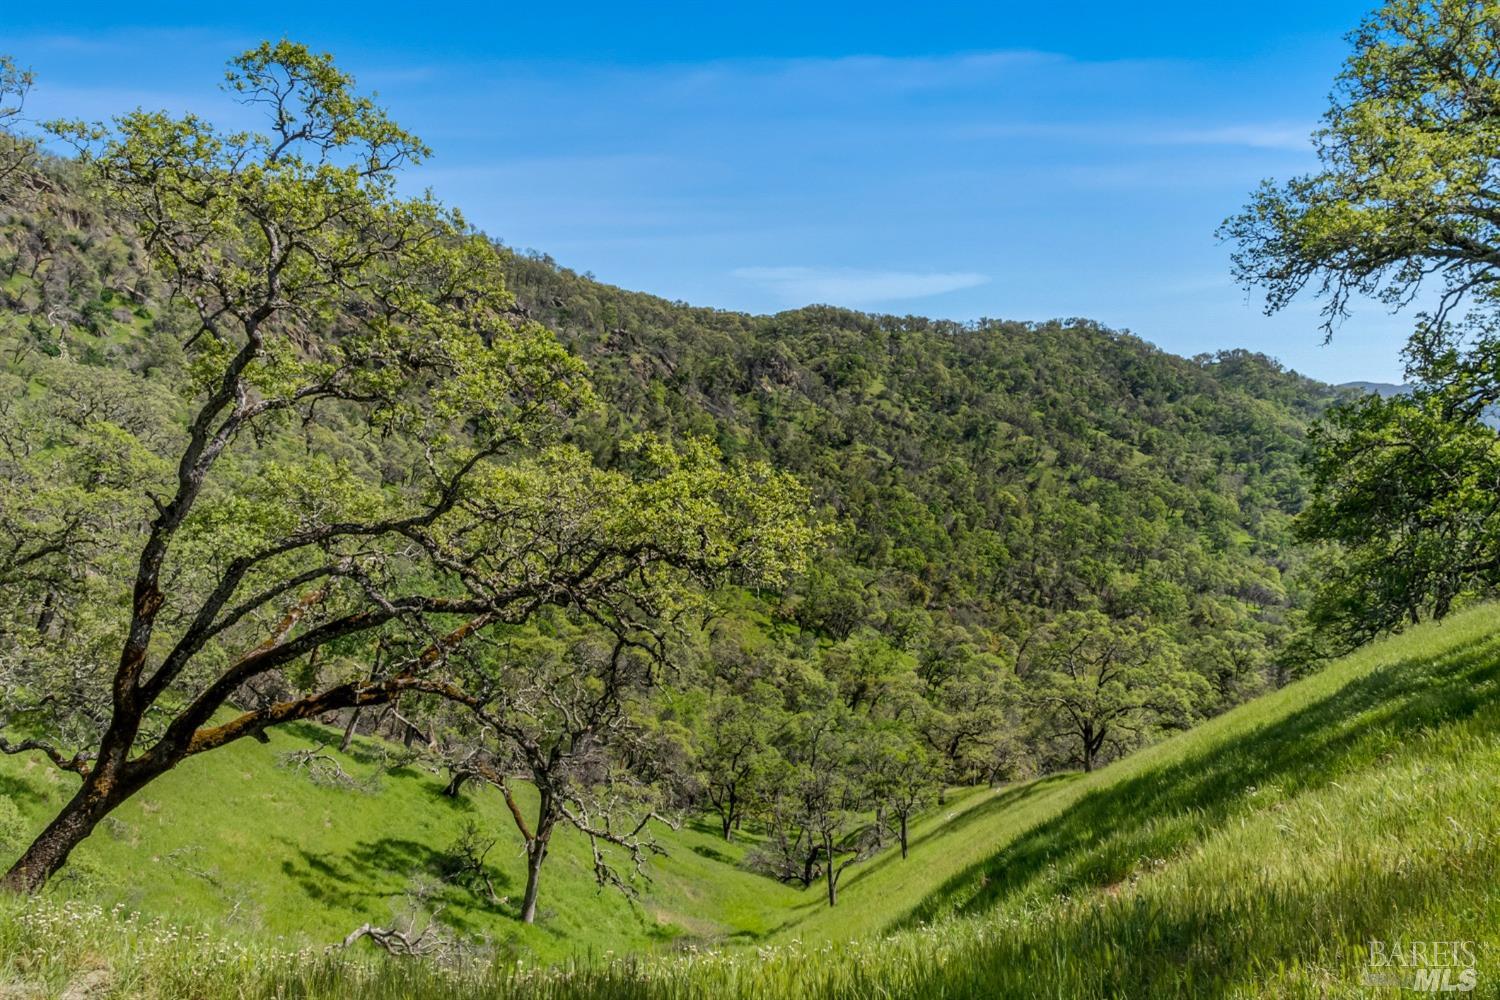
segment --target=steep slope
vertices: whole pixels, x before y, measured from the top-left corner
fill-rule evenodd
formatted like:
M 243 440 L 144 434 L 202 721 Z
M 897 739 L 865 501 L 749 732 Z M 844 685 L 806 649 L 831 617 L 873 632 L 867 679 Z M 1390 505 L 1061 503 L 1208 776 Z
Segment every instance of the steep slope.
M 1327 920 L 1326 931 L 1359 929 L 1360 934 L 1320 942 L 1361 945 L 1368 936 L 1412 937 L 1435 918 L 1450 918 L 1449 932 L 1500 942 L 1500 821 L 1492 808 L 1500 781 L 1500 607 L 1489 605 L 1365 648 L 1319 673 L 1089 775 L 1060 775 L 1001 789 L 931 833 L 940 842 L 918 874 L 899 877 L 890 858 L 869 867 L 848 893 L 869 891 L 880 903 L 861 912 L 888 931 L 970 914 L 995 919 L 1054 909 L 1059 899 L 1074 898 L 1109 909 L 1140 903 L 1192 903 L 1192 919 L 1217 920 L 1243 906 L 1238 933 L 1274 940 L 1295 957 L 1296 939 L 1277 937 L 1276 925 L 1294 913 L 1301 919 Z M 806 921 L 804 932 L 834 936 L 851 929 L 853 915 L 832 911 Z
M 1500 606 L 1485 606 L 1364 649 L 1313 676 L 1099 771 L 960 795 L 918 827 L 908 861 L 887 853 L 853 874 L 836 910 L 733 868 L 733 850 L 691 831 L 680 836 L 637 917 L 675 913 L 732 941 L 770 941 L 749 952 L 734 948 L 655 961 L 593 962 L 537 978 L 508 964 L 466 976 L 433 976 L 412 964 L 300 972 L 243 966 L 196 984 L 196 996 L 218 996 L 254 983 L 295 982 L 311 996 L 469 995 L 476 990 L 548 996 L 1071 996 L 1366 996 L 1370 943 L 1458 941 L 1476 955 L 1477 995 L 1495 995 L 1500 981 L 1500 683 Z M 276 809 L 316 817 L 305 835 L 254 821 L 262 808 L 227 790 L 234 776 L 189 770 L 117 834 L 89 846 L 93 876 L 61 891 L 90 898 L 173 901 L 179 918 L 226 916 L 233 903 L 223 890 L 203 888 L 206 872 L 245 880 L 241 896 L 263 893 L 262 910 L 297 907 L 311 887 L 326 915 L 340 895 L 376 909 L 418 859 L 439 851 L 453 827 L 432 796 L 436 781 L 405 775 L 380 789 L 379 820 L 357 808 L 359 792 L 319 788 L 287 775 L 268 791 Z M 107 964 L 120 979 L 147 962 L 189 962 L 197 946 L 137 940 L 127 955 L 110 929 L 121 918 L 83 915 L 67 926 L 8 909 L 0 917 L 0 971 L 15 978 L 67 980 L 85 962 Z M 615 899 L 583 893 L 571 862 L 560 858 L 554 890 L 566 900 L 539 936 L 568 933 L 572 944 L 639 941 L 651 935 L 624 928 Z M 8 796 L 24 805 L 47 792 L 27 765 L 10 763 L 3 778 Z M 238 833 L 221 843 L 192 827 L 190 817 L 207 803 Z M 244 933 L 243 906 L 213 933 Z M 500 849 L 496 869 L 518 871 L 518 861 Z M 203 850 L 185 856 L 171 851 L 196 840 Z M 176 995 L 162 979 L 147 995 Z M 494 821 L 482 798 L 472 814 Z M 1381 971 L 1411 980 L 1412 968 Z

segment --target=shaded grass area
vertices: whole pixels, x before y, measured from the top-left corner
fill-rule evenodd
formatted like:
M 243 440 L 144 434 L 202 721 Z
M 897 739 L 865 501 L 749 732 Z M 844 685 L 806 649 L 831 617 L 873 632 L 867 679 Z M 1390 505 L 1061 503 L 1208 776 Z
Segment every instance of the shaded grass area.
M 1379 764 L 1382 757 L 1431 731 L 1470 719 L 1485 709 L 1484 732 L 1493 732 L 1500 698 L 1500 632 L 1464 639 L 1437 656 L 1410 655 L 1397 658 L 1349 681 L 1336 692 L 1269 720 L 1232 740 L 1211 740 L 1211 731 L 1182 738 L 1176 760 L 1143 768 L 1124 766 L 1109 781 L 1095 785 L 1057 816 L 1026 831 L 1002 850 L 944 882 L 899 924 L 904 926 L 945 915 L 987 912 L 1000 901 L 1068 894 L 1119 883 L 1147 863 L 1171 858 L 1223 827 L 1273 802 L 1284 802 Z
M 803 891 L 750 872 L 741 863 L 757 838 L 748 830 L 727 844 L 714 824 L 690 819 L 679 829 L 653 828 L 669 855 L 653 860 L 634 900 L 596 887 L 588 845 L 568 828 L 559 829 L 543 872 L 539 918 L 535 927 L 519 923 L 519 903 L 525 875 L 522 843 L 497 791 L 472 782 L 457 800 L 440 794 L 446 779 L 411 766 L 382 772 L 383 746 L 358 740 L 348 756 L 324 747 L 358 783 L 354 788 L 318 784 L 281 763 L 286 752 L 336 742 L 337 734 L 312 722 L 274 729 L 266 746 L 248 741 L 188 761 L 125 804 L 82 845 L 47 894 L 186 921 L 219 924 L 228 932 L 292 948 L 328 945 L 367 920 L 383 926 L 409 910 L 408 892 L 422 886 L 430 892 L 460 832 L 470 823 L 498 842 L 487 858 L 491 881 L 503 902 L 493 906 L 486 893 L 440 886 L 429 901 L 443 906 L 442 921 L 464 936 L 481 937 L 510 958 L 549 960 L 688 944 L 758 943 L 789 932 L 827 906 L 819 886 Z M 26 827 L 0 846 L 0 863 L 8 862 L 71 795 L 77 779 L 34 757 L 0 757 L 0 795 L 17 805 Z M 951 820 L 988 801 L 993 792 L 971 788 L 954 792 L 945 806 L 920 818 L 912 827 L 915 839 L 942 837 Z M 925 850 L 919 846 L 902 874 L 921 874 Z M 519 783 L 516 791 L 524 809 L 533 806 L 529 788 Z M 909 889 L 909 903 L 931 886 L 920 878 Z M 874 862 L 883 868 L 899 854 L 889 849 Z
M 1500 609 L 1491 605 L 1368 648 L 1321 673 L 1091 775 L 1061 775 L 999 790 L 960 792 L 916 826 L 909 861 L 887 853 L 849 874 L 838 908 L 735 869 L 740 850 L 695 823 L 674 834 L 674 854 L 635 914 L 639 928 L 615 938 L 606 898 L 578 893 L 576 920 L 594 923 L 575 937 L 559 913 L 546 933 L 591 952 L 549 969 L 510 959 L 454 971 L 305 952 L 273 956 L 261 945 L 210 966 L 205 949 L 225 949 L 221 922 L 201 941 L 156 946 L 103 910 L 56 918 L 55 909 L 0 906 L 0 954 L 31 954 L 29 972 L 0 956 L 0 970 L 36 983 L 66 984 L 93 953 L 119 987 L 149 983 L 152 996 L 458 997 L 816 997 L 1333 997 L 1377 995 L 1366 982 L 1369 941 L 1465 941 L 1476 954 L 1476 997 L 1500 993 Z M 428 863 L 435 839 L 389 817 L 327 846 L 287 821 L 278 857 L 286 867 L 260 885 L 285 897 L 336 894 L 319 905 L 353 910 L 384 898 L 402 871 Z M 602 961 L 605 947 L 621 951 L 651 944 L 649 926 L 691 928 L 704 948 Z M 24 808 L 36 808 L 37 782 L 11 773 Z M 436 779 L 414 775 L 381 788 L 386 797 L 410 780 L 430 798 Z M 452 811 L 487 815 L 492 805 L 481 797 Z M 109 898 L 81 885 L 72 898 Z M 226 971 L 188 978 L 187 966 Z

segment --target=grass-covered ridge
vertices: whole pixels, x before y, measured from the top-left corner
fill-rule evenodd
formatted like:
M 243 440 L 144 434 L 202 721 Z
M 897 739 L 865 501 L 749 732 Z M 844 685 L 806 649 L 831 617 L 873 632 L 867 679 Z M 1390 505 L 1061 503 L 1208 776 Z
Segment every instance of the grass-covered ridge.
M 589 888 L 578 845 L 568 841 L 551 876 L 552 912 L 523 944 L 555 957 L 568 947 L 592 950 L 561 973 L 519 972 L 510 953 L 493 966 L 442 975 L 415 964 L 357 966 L 311 949 L 282 960 L 257 960 L 257 932 L 315 932 L 317 915 L 378 913 L 415 861 L 443 849 L 460 813 L 501 820 L 483 796 L 471 807 L 443 805 L 430 775 L 394 776 L 375 793 L 319 788 L 289 773 L 236 795 L 234 774 L 293 744 L 293 738 L 187 764 L 162 790 L 121 817 L 128 826 L 89 843 L 81 867 L 92 874 L 60 887 L 36 909 L 8 909 L 0 921 L 0 970 L 17 988 L 43 995 L 94 969 L 121 995 L 457 996 L 481 989 L 558 996 L 632 996 L 1367 995 L 1361 979 L 1369 939 L 1473 941 L 1481 995 L 1494 995 L 1500 981 L 1500 668 L 1500 607 L 1486 606 L 1362 650 L 1320 673 L 1095 773 L 958 795 L 918 825 L 906 863 L 889 852 L 850 875 L 838 909 L 735 868 L 736 848 L 690 827 L 672 836 L 673 852 L 636 908 Z M 127 916 L 82 912 L 87 900 L 118 901 L 207 929 L 205 942 L 144 930 L 105 934 Z M 45 772 L 10 761 L 2 789 L 31 816 L 45 813 Z M 605 960 L 605 955 L 685 932 L 704 939 L 684 955 Z M 281 944 L 284 951 L 332 940 L 349 928 L 343 923 Z M 502 846 L 495 853 L 502 876 L 515 877 L 520 861 Z M 208 835 L 191 816 L 215 809 L 223 834 Z M 260 901 L 229 913 L 233 891 Z M 59 916 L 60 896 L 72 896 L 77 917 Z M 323 875 L 316 894 L 298 875 Z M 482 923 L 457 906 L 453 916 Z

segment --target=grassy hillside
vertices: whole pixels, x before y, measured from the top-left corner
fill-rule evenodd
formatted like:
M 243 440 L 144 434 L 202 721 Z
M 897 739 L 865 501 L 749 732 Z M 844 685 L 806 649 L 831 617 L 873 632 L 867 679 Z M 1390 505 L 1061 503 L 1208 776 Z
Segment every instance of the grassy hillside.
M 559 835 L 544 871 L 539 925 L 527 928 L 516 919 L 524 870 L 521 842 L 498 792 L 475 782 L 457 800 L 442 796 L 443 777 L 406 767 L 378 775 L 373 744 L 363 743 L 352 756 L 335 755 L 361 787 L 331 787 L 285 765 L 280 755 L 330 739 L 318 726 L 306 725 L 273 732 L 269 745 L 248 743 L 192 760 L 125 807 L 80 850 L 71 877 L 65 875 L 56 893 L 180 919 L 212 918 L 241 935 L 306 944 L 330 944 L 367 920 L 386 925 L 407 907 L 407 892 L 440 875 L 448 850 L 470 821 L 499 841 L 488 857 L 495 889 L 507 901 L 494 907 L 483 892 L 443 891 L 444 921 L 467 935 L 485 935 L 512 950 L 544 959 L 608 948 L 637 949 L 678 935 L 764 937 L 797 899 L 792 890 L 734 867 L 745 847 L 725 844 L 694 826 L 661 834 L 671 856 L 655 867 L 642 904 L 634 907 L 617 892 L 599 893 L 594 884 L 587 846 L 571 829 Z M 0 762 L 0 794 L 16 804 L 33 828 L 54 811 L 77 781 L 36 760 L 10 759 Z
M 468 937 L 485 937 L 509 954 L 544 960 L 649 949 L 666 944 L 760 942 L 786 931 L 824 906 L 819 885 L 803 892 L 738 867 L 755 835 L 726 844 L 711 823 L 689 820 L 677 831 L 658 826 L 656 835 L 669 854 L 654 861 L 635 901 L 595 885 L 587 843 L 570 827 L 559 832 L 544 870 L 539 923 L 529 928 L 516 920 L 525 871 L 521 840 L 497 790 L 475 782 L 456 801 L 441 794 L 446 778 L 418 768 L 380 769 L 380 745 L 361 739 L 349 756 L 325 749 L 357 783 L 351 787 L 335 787 L 289 765 L 284 754 L 338 739 L 337 733 L 306 723 L 270 732 L 268 745 L 245 741 L 221 753 L 194 758 L 128 804 L 87 842 L 50 892 L 55 896 L 187 921 L 211 921 L 238 936 L 299 946 L 331 944 L 366 920 L 386 926 L 408 909 L 408 891 L 436 882 L 455 842 L 470 822 L 498 842 L 487 858 L 493 885 L 504 901 L 496 907 L 483 892 L 448 887 L 439 894 L 444 922 Z M 76 788 L 76 780 L 37 758 L 0 757 L 0 822 L 15 808 L 0 860 L 9 861 Z M 939 837 L 950 817 L 994 801 L 989 790 L 960 790 L 913 827 L 913 838 Z M 920 846 L 905 871 L 917 871 L 929 853 Z M 528 789 L 521 785 L 518 797 L 529 810 Z
M 357 967 L 307 952 L 278 961 L 258 942 L 236 951 L 247 929 L 326 943 L 359 921 L 387 915 L 409 874 L 442 851 L 468 814 L 505 829 L 492 800 L 456 806 L 436 796 L 437 778 L 413 773 L 387 778 L 377 792 L 326 789 L 275 766 L 275 754 L 312 736 L 282 733 L 272 744 L 194 761 L 87 845 L 77 875 L 29 910 L 9 904 L 0 920 L 0 969 L 21 996 L 59 988 L 89 970 L 118 992 L 211 996 L 281 991 L 301 995 L 465 995 L 478 988 L 562 996 L 1365 995 L 1367 941 L 1473 941 L 1480 996 L 1500 993 L 1500 662 L 1500 607 L 1486 606 L 1362 650 L 1322 672 L 1099 771 L 955 796 L 918 826 L 907 862 L 888 852 L 850 875 L 838 909 L 735 868 L 738 850 L 692 827 L 670 836 L 673 851 L 637 909 L 589 888 L 579 844 L 567 841 L 554 860 L 543 922 L 532 935 L 472 902 L 446 911 L 468 931 L 488 930 L 549 957 L 580 947 L 597 953 L 568 972 L 520 972 L 508 956 L 492 968 L 442 975 L 413 964 Z M 11 760 L 0 790 L 34 818 L 62 791 L 39 766 Z M 688 933 L 727 945 L 673 956 L 599 962 L 600 954 Z M 210 937 L 175 936 L 81 904 L 87 899 L 204 925 Z M 502 886 L 519 874 L 519 859 L 504 845 L 493 853 Z

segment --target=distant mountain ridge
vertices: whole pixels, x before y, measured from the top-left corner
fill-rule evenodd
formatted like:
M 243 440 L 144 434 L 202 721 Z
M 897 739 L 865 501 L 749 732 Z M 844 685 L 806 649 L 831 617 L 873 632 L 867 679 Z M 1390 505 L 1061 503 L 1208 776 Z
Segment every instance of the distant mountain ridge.
M 1339 384 L 1336 388 L 1356 390 L 1386 398 L 1391 398 L 1412 392 L 1417 386 L 1410 384 L 1399 384 L 1364 381 L 1354 381 Z M 1500 430 L 1500 406 L 1492 405 L 1484 409 L 1481 416 L 1481 421 L 1493 429 Z
M 1350 381 L 1336 385 L 1341 389 L 1353 389 L 1387 398 L 1403 395 L 1412 391 L 1414 387 L 1410 384 L 1399 384 L 1384 382 L 1362 381 Z

